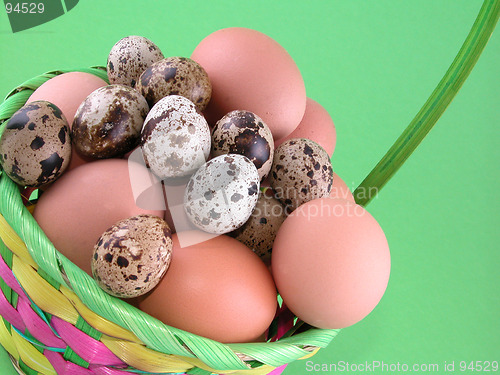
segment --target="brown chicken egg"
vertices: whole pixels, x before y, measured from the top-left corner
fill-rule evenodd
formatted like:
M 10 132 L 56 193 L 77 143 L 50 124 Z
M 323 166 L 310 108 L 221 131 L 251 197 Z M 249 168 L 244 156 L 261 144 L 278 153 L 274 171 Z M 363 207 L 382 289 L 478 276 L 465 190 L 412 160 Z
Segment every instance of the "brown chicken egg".
M 286 140 L 294 138 L 305 138 L 310 139 L 322 146 L 331 158 L 333 154 L 336 143 L 336 131 L 333 120 L 327 110 L 317 102 L 309 98 L 307 98 L 304 116 L 295 130 L 289 135 L 276 141 L 275 146 L 277 147 Z
M 43 231 L 59 251 L 91 276 L 91 260 L 93 249 L 100 236 L 104 232 L 118 221 L 129 217 L 141 214 L 149 214 L 164 218 L 164 209 L 163 193 L 160 184 L 153 184 L 148 191 L 148 210 L 137 205 L 136 200 L 138 193 L 132 183 L 131 179 L 139 181 L 153 181 L 157 179 L 144 167 L 135 163 L 130 163 L 122 159 L 106 159 L 85 164 L 66 173 L 40 197 L 34 211 L 33 216 Z
M 304 114 L 306 103 L 306 92 L 304 82 L 298 67 L 285 49 L 277 42 L 270 37 L 255 30 L 239 27 L 232 27 L 216 31 L 204 38 L 193 51 L 191 58 L 199 63 L 207 73 L 212 85 L 212 97 L 205 113 L 211 127 L 227 113 L 233 110 L 244 109 L 258 114 L 269 127 L 275 139 L 280 139 L 290 134 L 299 124 Z
M 303 321 L 315 327 L 329 329 L 343 328 L 351 325 L 362 319 L 372 311 L 381 299 L 387 286 L 390 272 L 390 253 L 386 237 L 376 220 L 362 207 L 344 199 L 321 198 L 305 203 L 289 215 L 279 230 L 273 246 L 272 259 L 272 272 L 279 292 L 288 308 Z
M 11 116 L 0 139 L 0 164 L 7 175 L 18 184 L 23 186 L 38 187 L 52 182 L 59 178 L 68 166 L 71 158 L 71 143 L 68 122 L 58 107 L 48 101 L 36 101 L 25 105 Z
M 43 100 L 48 101 L 56 105 L 63 113 L 71 127 L 72 122 L 77 109 L 89 94 L 99 88 L 108 85 L 105 81 L 91 73 L 79 72 L 68 72 L 54 77 L 50 79 L 37 88 L 30 97 L 27 102 L 28 103 L 39 100 Z
M 340 198 L 348 200 L 354 203 L 355 201 L 353 195 L 351 191 L 345 182 L 334 172 L 333 175 L 333 182 L 332 187 L 330 193 L 330 198 Z
M 155 289 L 140 299 L 140 309 L 169 325 L 224 343 L 247 342 L 258 340 L 267 329 L 274 317 L 277 305 L 276 290 L 273 280 L 265 264 L 248 248 L 233 238 L 223 235 L 186 247 L 180 247 L 178 234 L 173 234 L 172 260 L 168 271 Z M 198 232 L 183 233 L 192 237 L 200 236 Z

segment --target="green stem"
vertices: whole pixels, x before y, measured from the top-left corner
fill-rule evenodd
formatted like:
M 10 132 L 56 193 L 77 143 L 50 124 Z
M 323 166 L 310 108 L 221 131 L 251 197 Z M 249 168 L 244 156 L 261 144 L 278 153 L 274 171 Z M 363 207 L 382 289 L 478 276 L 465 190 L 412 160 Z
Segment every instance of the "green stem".
M 499 18 L 500 10 L 500 0 L 485 0 L 476 19 L 469 33 L 460 50 L 446 73 L 419 112 L 385 155 L 354 192 L 355 201 L 364 207 L 369 203 L 409 157 L 432 128 L 451 102 L 472 70 L 489 39 Z

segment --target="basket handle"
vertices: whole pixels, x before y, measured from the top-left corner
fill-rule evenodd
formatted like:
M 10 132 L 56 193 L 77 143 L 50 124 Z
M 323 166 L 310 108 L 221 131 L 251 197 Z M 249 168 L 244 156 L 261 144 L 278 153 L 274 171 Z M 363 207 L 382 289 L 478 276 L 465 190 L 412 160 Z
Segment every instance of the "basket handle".
M 475 21 L 464 43 L 447 71 L 431 95 L 408 126 L 383 157 L 353 193 L 356 203 L 365 206 L 372 200 L 415 150 L 432 128 L 454 98 L 472 70 L 489 39 L 499 18 L 500 10 L 500 0 L 485 0 Z

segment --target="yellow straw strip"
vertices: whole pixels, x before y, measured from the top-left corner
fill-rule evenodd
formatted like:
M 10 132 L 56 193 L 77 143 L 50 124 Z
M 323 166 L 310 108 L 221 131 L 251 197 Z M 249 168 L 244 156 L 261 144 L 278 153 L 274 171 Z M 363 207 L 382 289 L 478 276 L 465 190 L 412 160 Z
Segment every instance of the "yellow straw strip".
M 29 252 L 25 244 L 17 234 L 10 226 L 2 215 L 0 213 L 0 237 L 6 246 L 15 254 L 20 257 L 23 261 L 31 266 L 36 269 L 38 269 L 38 265 L 34 261 Z
M 300 360 L 306 359 L 311 357 L 315 355 L 320 349 L 321 348 L 316 348 L 316 349 L 311 352 L 311 353 L 304 356 L 299 359 Z
M 40 352 L 36 349 L 16 332 L 12 330 L 12 339 L 18 350 L 20 359 L 29 367 L 38 372 L 45 375 L 57 375 L 53 367 L 45 356 Z
M 268 365 L 263 365 L 259 367 L 254 369 L 242 370 L 221 370 L 213 369 L 209 367 L 200 360 L 196 358 L 190 358 L 181 356 L 177 356 L 180 358 L 185 360 L 190 363 L 194 366 L 209 371 L 219 374 L 221 373 L 225 374 L 238 375 L 265 375 L 272 371 L 275 367 Z
M 138 343 L 142 343 L 142 341 L 136 337 L 133 333 L 123 328 L 116 324 L 105 319 L 91 310 L 81 302 L 81 301 L 75 293 L 66 287 L 61 286 L 60 291 L 73 305 L 81 316 L 87 323 L 100 332 L 106 335 L 120 339 Z
M 205 370 L 215 373 L 225 373 L 233 375 L 263 375 L 267 374 L 275 368 L 267 364 L 255 369 L 228 371 L 224 371 L 211 368 L 198 359 L 179 356 L 162 354 L 147 348 L 145 346 L 135 343 L 120 340 L 104 335 L 101 340 L 118 358 L 141 371 L 151 373 L 174 372 L 185 372 L 194 367 L 198 367 Z
M 219 374 L 224 372 L 231 373 L 231 371 L 224 371 L 216 369 L 214 369 L 208 366 L 202 361 L 196 358 L 192 358 L 181 356 L 177 356 L 180 358 L 191 364 L 191 367 L 198 367 L 204 370 Z
M 268 365 L 263 365 L 259 367 L 254 369 L 244 370 L 240 370 L 227 372 L 227 370 L 225 373 L 233 375 L 266 375 L 270 372 L 275 369 L 275 367 Z
M 9 354 L 16 359 L 20 358 L 19 357 L 19 354 L 12 340 L 11 334 L 10 333 L 5 324 L 4 320 L 0 318 L 0 345 L 2 345 Z
M 194 366 L 176 356 L 163 354 L 149 349 L 142 345 L 127 341 L 120 340 L 104 335 L 101 338 L 101 342 L 107 347 L 119 358 L 126 363 L 142 371 L 145 371 L 150 373 L 173 372 L 185 372 Z
M 12 271 L 28 296 L 32 299 L 35 304 L 43 310 L 68 322 L 75 325 L 78 318 L 78 313 L 71 303 L 58 291 L 42 277 L 30 266 L 26 264 L 18 257 L 13 256 Z

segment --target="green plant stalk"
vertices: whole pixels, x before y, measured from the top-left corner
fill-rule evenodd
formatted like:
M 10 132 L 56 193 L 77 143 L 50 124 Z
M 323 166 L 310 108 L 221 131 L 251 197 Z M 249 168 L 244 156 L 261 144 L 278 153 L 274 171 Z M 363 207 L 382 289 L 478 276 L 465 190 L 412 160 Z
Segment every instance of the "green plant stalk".
M 444 76 L 423 106 L 402 134 L 379 162 L 353 193 L 356 202 L 364 207 L 372 200 L 415 150 L 444 112 L 455 96 L 472 70 L 489 39 L 499 18 L 500 10 L 500 0 L 485 0 L 469 33 L 460 50 Z

